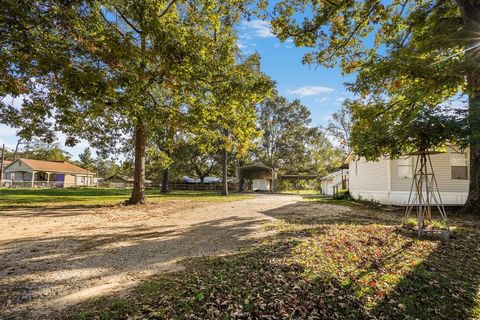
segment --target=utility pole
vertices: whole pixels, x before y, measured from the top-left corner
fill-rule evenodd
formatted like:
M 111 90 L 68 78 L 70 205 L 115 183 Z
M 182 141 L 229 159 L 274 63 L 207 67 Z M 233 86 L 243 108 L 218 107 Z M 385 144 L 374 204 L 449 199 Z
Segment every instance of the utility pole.
M 0 189 L 3 185 L 3 178 L 4 160 L 5 148 L 5 144 L 3 144 L 2 149 L 0 161 Z

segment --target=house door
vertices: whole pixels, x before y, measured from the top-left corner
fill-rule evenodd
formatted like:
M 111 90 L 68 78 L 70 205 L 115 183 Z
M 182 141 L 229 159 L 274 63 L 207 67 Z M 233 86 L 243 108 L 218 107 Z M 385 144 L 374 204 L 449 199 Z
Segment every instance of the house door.
M 55 187 L 59 188 L 63 188 L 64 186 L 65 175 L 63 174 L 57 174 L 54 176 L 55 186 Z

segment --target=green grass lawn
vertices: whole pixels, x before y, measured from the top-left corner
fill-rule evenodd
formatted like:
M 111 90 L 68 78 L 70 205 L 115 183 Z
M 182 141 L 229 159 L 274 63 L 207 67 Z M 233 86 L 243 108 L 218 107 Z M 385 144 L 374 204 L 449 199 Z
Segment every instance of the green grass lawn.
M 480 231 L 476 220 L 455 219 L 457 225 L 456 238 L 445 244 L 435 241 L 411 238 L 397 231 L 388 221 L 396 217 L 393 213 L 350 207 L 334 219 L 315 224 L 291 216 L 266 225 L 266 228 L 277 230 L 277 234 L 257 245 L 228 256 L 192 259 L 187 261 L 185 271 L 154 277 L 127 294 L 106 297 L 91 301 L 66 313 L 72 319 L 286 319 L 480 319 Z M 334 202 L 328 202 L 324 210 L 333 210 Z
M 8 209 L 26 207 L 34 207 L 50 205 L 74 205 L 101 206 L 118 204 L 128 199 L 131 193 L 131 189 L 115 189 L 97 188 L 75 189 L 26 189 L 0 188 L 0 209 Z M 146 195 L 147 201 L 155 202 L 167 200 L 176 200 L 180 199 L 200 201 L 220 201 L 225 202 L 246 199 L 252 197 L 244 194 L 237 194 L 233 193 L 228 197 L 219 196 L 217 192 L 193 191 L 175 191 L 168 194 L 160 194 L 159 189 L 146 189 Z
M 292 194 L 309 195 L 319 194 L 319 191 L 317 190 L 311 189 L 307 189 L 305 190 L 281 190 L 280 193 Z

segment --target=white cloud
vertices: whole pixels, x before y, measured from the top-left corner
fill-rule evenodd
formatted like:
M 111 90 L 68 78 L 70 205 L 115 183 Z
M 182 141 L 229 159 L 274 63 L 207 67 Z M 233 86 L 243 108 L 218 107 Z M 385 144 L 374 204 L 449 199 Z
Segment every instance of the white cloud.
M 333 88 L 320 86 L 303 86 L 305 87 L 300 87 L 296 89 L 287 90 L 288 93 L 292 95 L 303 97 L 307 96 L 311 96 L 318 95 L 324 93 L 330 93 L 335 91 Z
M 237 45 L 239 49 L 243 50 L 247 48 L 248 47 L 247 45 L 240 42 L 238 42 Z
M 271 30 L 269 22 L 262 20 L 256 19 L 249 21 L 245 20 L 241 22 L 240 27 L 240 38 L 249 39 L 254 37 L 263 38 L 270 38 L 275 37 Z

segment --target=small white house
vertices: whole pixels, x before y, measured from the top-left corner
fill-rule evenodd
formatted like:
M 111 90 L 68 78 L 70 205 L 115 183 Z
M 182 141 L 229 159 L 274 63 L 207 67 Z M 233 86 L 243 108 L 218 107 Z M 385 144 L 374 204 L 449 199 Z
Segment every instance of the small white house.
M 349 165 L 349 189 L 351 197 L 377 201 L 382 204 L 403 206 L 407 205 L 413 178 L 414 168 L 416 160 L 416 156 L 403 157 L 396 160 L 391 160 L 387 158 L 380 159 L 379 161 L 367 161 L 363 158 L 357 159 L 352 153 L 345 162 Z M 469 183 L 469 150 L 462 152 L 452 147 L 448 147 L 445 153 L 430 155 L 433 168 L 442 200 L 445 205 L 463 205 L 466 201 L 468 193 Z
M 321 178 L 320 180 L 321 184 L 321 194 L 333 196 L 335 194 L 336 190 L 340 190 L 347 187 L 348 176 L 349 170 L 347 169 L 341 169 Z
M 5 169 L 6 179 L 10 180 L 13 186 L 18 187 L 57 187 L 61 188 L 65 187 L 96 186 L 97 180 L 94 173 L 71 163 L 64 161 L 46 161 L 20 158 L 10 163 Z

